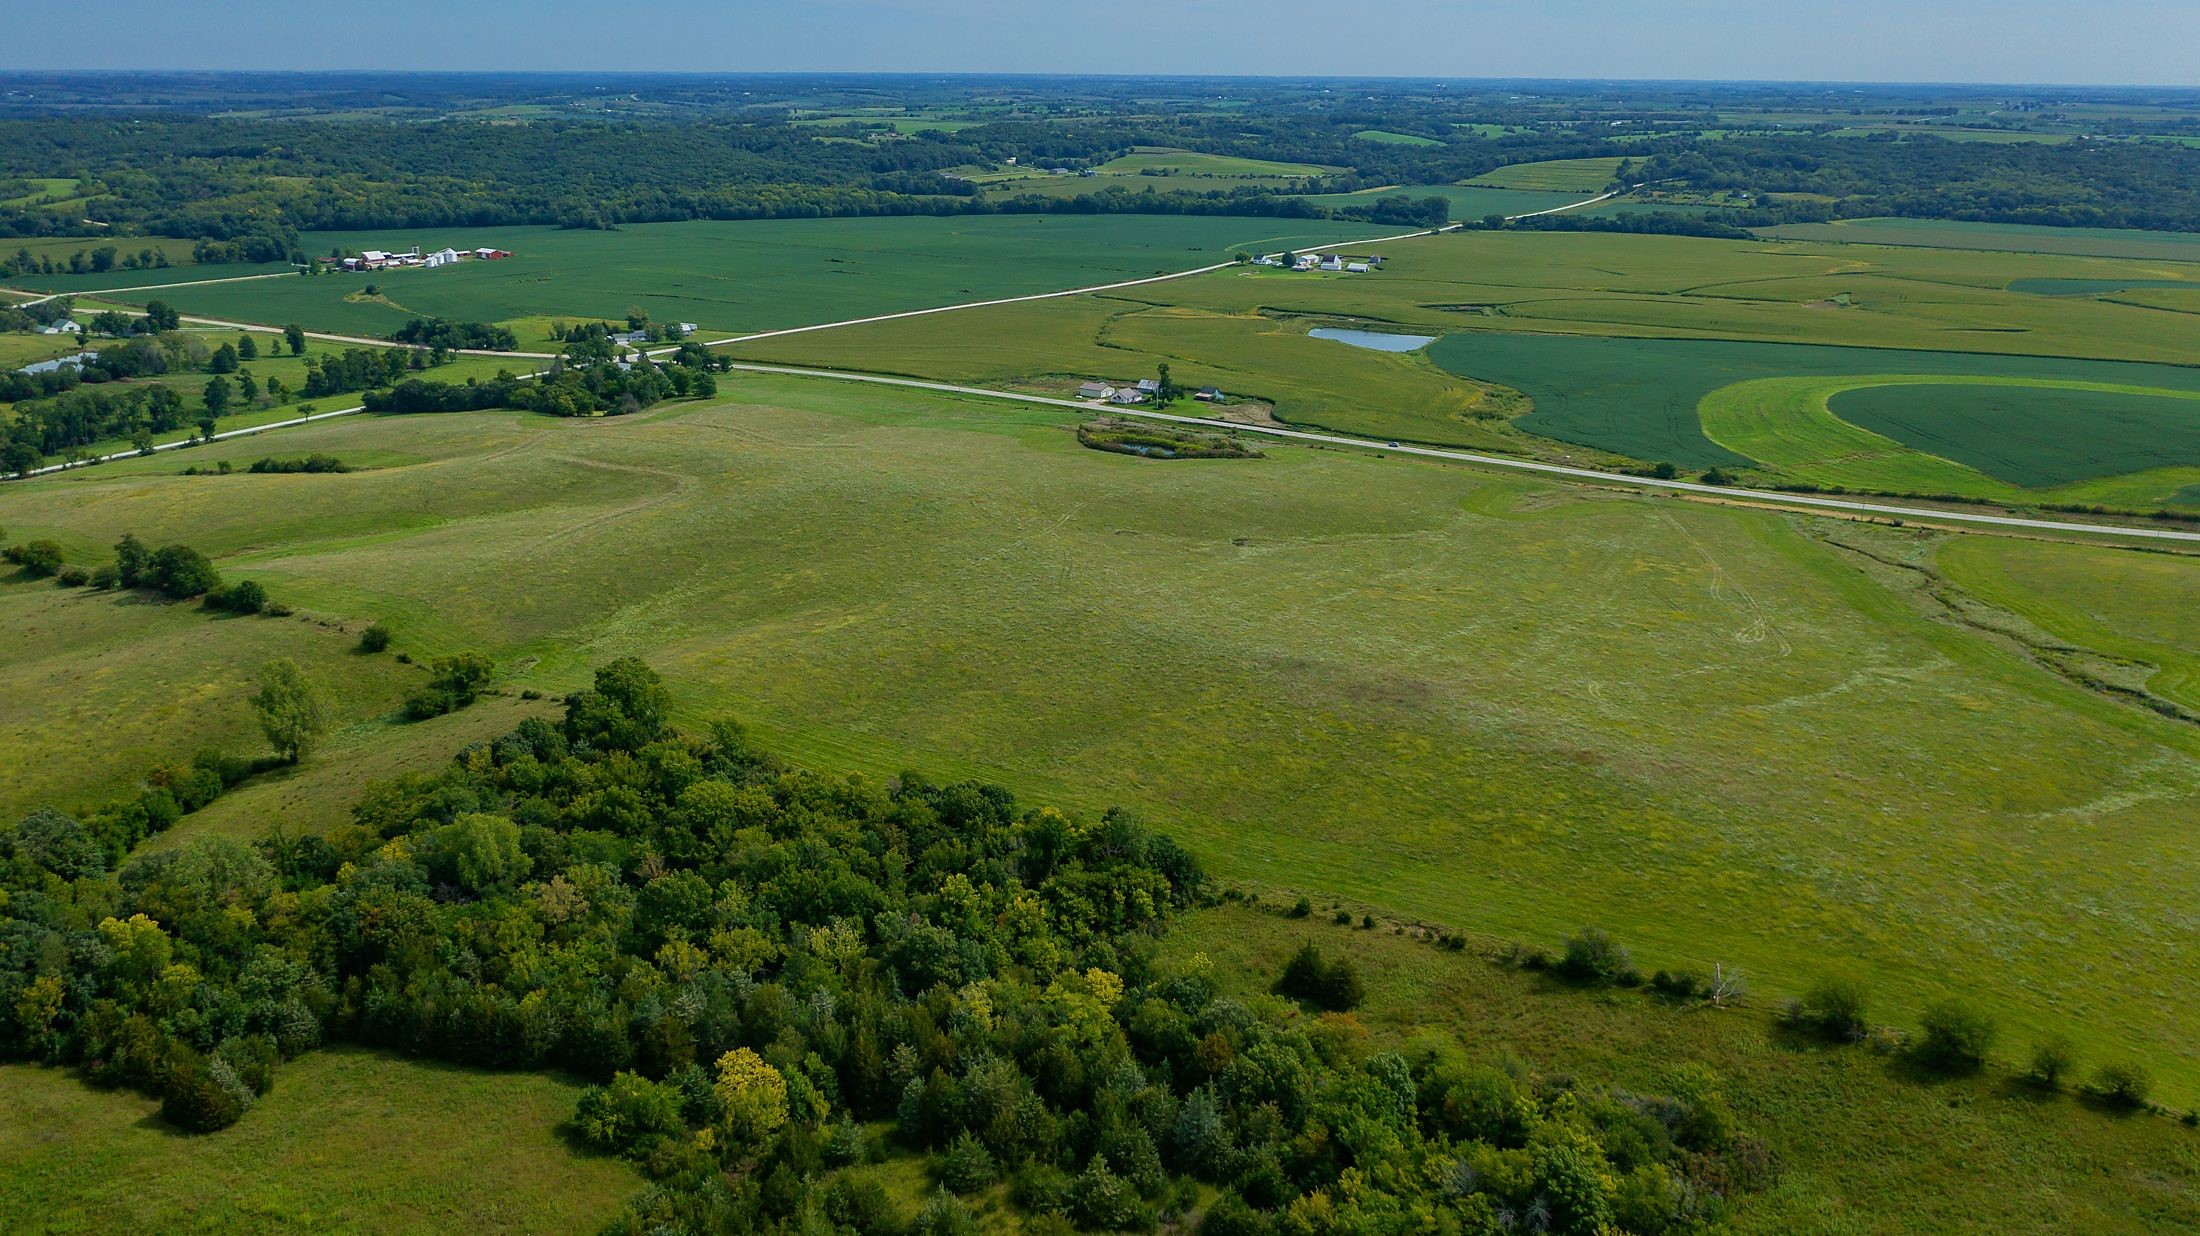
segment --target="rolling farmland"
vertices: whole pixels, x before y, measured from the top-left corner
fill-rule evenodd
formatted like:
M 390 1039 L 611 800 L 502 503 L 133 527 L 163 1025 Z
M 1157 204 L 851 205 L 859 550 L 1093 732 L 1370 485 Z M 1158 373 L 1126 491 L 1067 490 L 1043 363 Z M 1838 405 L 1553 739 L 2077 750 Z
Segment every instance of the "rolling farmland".
M 0 523 L 98 545 L 128 526 L 157 538 L 186 527 L 223 565 L 316 613 L 391 620 L 410 649 L 482 648 L 521 668 L 507 682 L 561 692 L 610 655 L 643 651 L 678 684 L 688 710 L 732 709 L 802 760 L 886 772 L 912 763 L 993 778 L 1072 806 L 1124 801 L 1165 819 L 1228 878 L 1326 890 L 1493 935 L 1549 936 L 1584 920 L 1610 926 L 1650 961 L 1738 964 L 1767 992 L 1797 990 L 1830 954 L 1857 959 L 1893 1009 L 1915 1009 L 1939 983 L 1963 983 L 2024 1034 L 2065 1027 L 2102 1050 L 2139 1051 L 2190 1086 L 2175 1049 L 2187 986 L 2112 981 L 2189 874 L 2174 842 L 2193 795 L 2129 797 L 2133 784 L 2200 784 L 2200 743 L 2182 726 L 2068 683 L 1976 634 L 1927 617 L 1806 519 L 1629 499 L 1421 464 L 1293 448 L 1254 461 L 1156 463 L 1082 450 L 1062 414 L 744 378 L 730 401 L 593 424 L 498 416 L 359 420 L 294 432 L 292 449 L 401 450 L 425 462 L 339 476 L 229 477 L 217 488 L 140 463 L 0 491 Z M 341 819 L 344 797 L 304 795 L 286 810 L 296 823 Z M 1881 555 L 1929 553 L 1935 538 L 1882 532 Z M 210 665 L 252 663 L 208 622 Z M 2104 630 L 2158 641 L 2159 628 L 2107 614 Z M 1791 775 L 1759 779 L 1733 761 L 1737 750 Z M 2102 907 L 2071 940 L 2070 898 Z M 1995 889 L 1952 906 L 1938 889 Z M 1067 673 L 1085 686 L 1072 701 L 1053 688 Z M 1307 580 L 1361 581 L 1310 593 Z

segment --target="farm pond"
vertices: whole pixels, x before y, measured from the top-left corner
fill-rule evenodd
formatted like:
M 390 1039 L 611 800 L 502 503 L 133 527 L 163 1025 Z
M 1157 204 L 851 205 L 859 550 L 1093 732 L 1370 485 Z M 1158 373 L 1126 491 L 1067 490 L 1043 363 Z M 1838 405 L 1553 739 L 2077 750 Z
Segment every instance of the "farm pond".
M 1431 343 L 1437 337 L 1325 327 L 1310 330 L 1310 337 L 1340 342 L 1351 346 L 1385 352 L 1400 353 L 1414 351 Z

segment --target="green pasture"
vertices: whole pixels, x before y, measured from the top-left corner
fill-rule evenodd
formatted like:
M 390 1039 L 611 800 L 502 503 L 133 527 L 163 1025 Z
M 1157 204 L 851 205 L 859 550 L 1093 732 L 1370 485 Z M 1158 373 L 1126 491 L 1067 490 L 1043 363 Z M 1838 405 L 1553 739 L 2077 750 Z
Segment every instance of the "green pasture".
M 442 1232 L 531 1232 L 593 1229 L 610 1221 L 643 1179 L 619 1160 L 576 1153 L 558 1133 L 579 1095 L 579 1085 L 548 1075 L 479 1071 L 347 1048 L 329 1048 L 283 1065 L 273 1089 L 235 1126 L 211 1137 L 182 1133 L 158 1119 L 159 1103 L 129 1091 L 96 1089 L 63 1070 L 26 1064 L 0 1066 L 0 1229 L 16 1233 L 309 1231 Z
M 1080 216 L 1019 215 L 647 224 L 609 232 L 546 227 L 312 234 L 306 248 L 501 247 L 513 257 L 448 267 L 203 285 L 158 294 L 188 313 L 349 333 L 385 334 L 417 315 L 497 322 L 544 317 L 620 319 L 637 307 L 661 321 L 693 321 L 713 332 L 738 332 L 808 324 L 1151 276 L 1222 260 L 1238 249 L 1274 249 L 1384 234 L 1386 230 L 1330 221 L 1134 215 Z M 85 280 L 56 277 L 24 284 L 66 290 Z M 367 284 L 376 285 L 380 299 L 364 298 Z
M 1528 190 L 1567 191 L 1594 193 L 1603 191 L 1617 176 L 1624 159 L 1620 157 L 1596 157 L 1515 164 L 1499 168 L 1475 178 L 1467 183 L 1480 186 Z
M 1490 215 L 1515 216 L 1548 211 L 1583 200 L 1584 195 L 1567 191 L 1545 191 L 1449 185 L 1402 185 L 1353 192 L 1305 195 L 1305 200 L 1326 206 L 1365 206 L 1384 198 L 1401 196 L 1417 201 L 1431 196 L 1442 197 L 1449 203 L 1451 219 L 1478 221 Z
M 129 527 L 156 541 L 183 536 L 312 614 L 390 621 L 415 657 L 471 647 L 498 658 L 502 686 L 562 694 L 610 656 L 642 654 L 667 675 L 687 716 L 730 710 L 799 762 L 884 776 L 907 766 L 989 778 L 1081 810 L 1122 802 L 1184 839 L 1223 878 L 1338 897 L 1488 935 L 1549 941 L 1587 921 L 1608 927 L 1655 965 L 1739 965 L 1770 1001 L 1837 967 L 1869 975 L 1883 1017 L 1901 1022 L 1952 989 L 1992 1010 L 2017 1042 L 2054 1029 L 2074 1034 L 2089 1058 L 2144 1057 L 2174 1102 L 2200 1095 L 2188 1030 L 2200 1013 L 2200 961 L 2163 944 L 2200 874 L 2200 732 L 2064 678 L 1995 638 L 1912 605 L 1909 578 L 1826 544 L 1827 535 L 1883 537 L 1882 558 L 1930 556 L 1934 536 L 1576 488 L 1361 452 L 1274 448 L 1263 459 L 1156 463 L 1079 448 L 1073 412 L 795 379 L 733 377 L 723 400 L 586 423 L 497 414 L 342 420 L 286 433 L 286 449 L 418 460 L 346 475 L 190 479 L 142 462 L 0 488 L 0 525 L 97 547 Z M 63 706 L 77 682 L 64 644 L 40 686 L 16 688 L 14 706 L 47 721 L 40 743 L 100 749 L 103 717 Z M 355 784 L 330 770 L 365 750 L 348 744 L 309 764 L 265 800 L 289 821 L 340 815 Z M 2178 575 L 2098 620 L 2114 637 L 2155 641 L 2173 627 Z M 256 663 L 220 641 L 258 628 L 185 614 L 212 664 Z M 250 821 L 209 813 L 179 827 L 236 834 Z M 30 584 L 89 614 L 106 601 Z M 356 663 L 332 648 L 318 671 Z
M 2056 544 L 2000 538 L 1957 538 L 1940 545 L 1933 559 L 1939 570 L 1967 593 L 2029 622 L 2054 638 L 2133 671 L 2139 686 L 2154 695 L 2200 712 L 2200 626 L 2191 621 L 2194 582 L 2189 558 L 2145 553 L 2095 554 Z
M 49 178 L 31 177 L 26 178 L 31 187 L 28 193 L 0 200 L 0 207 L 18 207 L 27 205 L 45 198 L 67 198 L 73 196 L 82 181 L 76 178 Z
M 1439 146 L 1445 144 L 1439 140 L 1423 136 L 1376 129 L 1369 129 L 1356 132 L 1352 135 L 1355 139 L 1379 144 L 1422 147 Z
M 1778 1171 L 1770 1188 L 1741 1196 L 1729 1228 L 1737 1234 L 2027 1232 L 2148 1233 L 2200 1225 L 2200 1167 L 2189 1132 L 2167 1117 L 2116 1118 L 2066 1096 L 2026 1092 L 1999 1069 L 1981 1077 L 1932 1080 L 1868 1049 L 1824 1046 L 1780 1033 L 1763 998 L 1732 1009 L 1684 1008 L 1642 995 L 1583 992 L 1545 978 L 1502 969 L 1478 953 L 1442 951 L 1385 918 L 1371 930 L 1328 924 L 1328 900 L 1307 920 L 1232 906 L 1195 913 L 1163 939 L 1164 954 L 1178 959 L 1204 954 L 1229 993 L 1258 1001 L 1301 943 L 1355 963 L 1368 997 L 1357 1013 L 1372 1050 L 1447 1049 L 1479 1063 L 1603 1081 L 1634 1094 L 1667 1093 L 1684 1065 L 1709 1069 L 1748 1135 L 1764 1140 Z M 1999 1054 L 2019 1061 L 2033 1043 L 2012 1036 Z
M 215 616 L 194 603 L 166 603 L 130 594 L 58 588 L 52 580 L 28 580 L 12 567 L 0 574 L 0 624 L 10 633 L 0 657 L 11 690 L 0 696 L 0 744 L 11 756 L 0 764 L 0 816 L 13 820 L 37 805 L 88 806 L 121 793 L 158 763 L 186 760 L 207 747 L 256 756 L 267 749 L 246 702 L 261 664 L 281 656 L 297 661 L 328 696 L 340 727 L 369 723 L 394 710 L 405 692 L 418 686 L 415 675 L 383 659 L 349 657 L 355 637 L 307 618 Z M 86 538 L 68 522 L 42 523 L 10 516 L 5 529 L 11 542 L 50 536 L 63 541 L 71 561 L 92 564 L 109 561 L 116 535 Z M 250 503 L 276 496 L 266 483 L 291 477 L 173 478 L 176 498 Z M 199 538 L 148 509 L 139 535 L 154 544 Z M 269 582 L 255 570 L 240 568 L 225 574 Z M 235 486 L 223 493 L 189 491 Z
M 1867 218 L 1820 224 L 1794 224 L 1763 230 L 1764 235 L 1786 239 L 1882 245 L 2125 258 L 2146 261 L 2200 261 L 2200 234 L 2122 229 L 2078 228 L 1923 219 Z
M 73 236 L 30 238 L 0 238 L 0 255 L 15 257 L 26 253 L 35 258 L 50 258 L 64 266 L 72 255 L 108 246 L 116 247 L 119 255 L 139 255 L 148 250 L 165 255 L 170 267 L 134 271 L 118 270 L 109 272 L 109 276 L 131 276 L 111 281 L 118 286 L 207 276 L 208 271 L 200 271 L 195 275 L 177 273 L 182 269 L 194 267 L 192 239 L 132 235 L 96 237 Z M 22 287 L 45 280 L 43 276 L 20 276 L 0 280 L 10 286 Z M 221 267 L 208 269 L 224 272 L 259 268 Z
M 1275 161 L 1156 147 L 1139 147 L 1134 152 L 1099 165 L 1096 170 L 1105 175 L 1136 175 L 1160 170 L 1222 178 L 1298 178 L 1321 175 L 1338 169 L 1320 165 Z

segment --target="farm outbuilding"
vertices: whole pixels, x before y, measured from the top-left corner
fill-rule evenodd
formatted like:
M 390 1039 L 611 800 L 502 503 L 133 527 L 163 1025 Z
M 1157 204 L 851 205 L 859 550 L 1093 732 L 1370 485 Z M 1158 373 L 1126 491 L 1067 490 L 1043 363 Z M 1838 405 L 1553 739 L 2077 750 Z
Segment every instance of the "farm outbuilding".
M 1113 386 L 1098 382 L 1086 382 L 1079 387 L 1079 397 L 1088 400 L 1105 400 L 1112 399 L 1117 392 Z

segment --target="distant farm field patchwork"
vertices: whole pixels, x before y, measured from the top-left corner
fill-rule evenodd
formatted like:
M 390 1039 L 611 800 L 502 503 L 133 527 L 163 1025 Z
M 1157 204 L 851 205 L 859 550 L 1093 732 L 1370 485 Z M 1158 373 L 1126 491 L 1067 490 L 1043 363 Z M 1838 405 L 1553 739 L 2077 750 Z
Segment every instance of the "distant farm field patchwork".
M 1385 198 L 1403 197 L 1416 201 L 1433 196 L 1444 198 L 1449 205 L 1450 217 L 1456 220 L 1479 220 L 1490 215 L 1516 216 L 1552 210 L 1584 200 L 1587 195 L 1571 191 L 1530 190 L 1461 185 L 1403 185 L 1355 192 L 1307 195 L 1305 200 L 1327 206 L 1366 206 Z
M 190 313 L 349 332 L 387 333 L 415 315 L 495 322 L 552 316 L 620 318 L 636 307 L 663 321 L 691 320 L 712 331 L 736 332 L 814 323 L 1150 276 L 1226 259 L 1234 249 L 1302 246 L 1386 233 L 1361 224 L 1227 217 L 986 215 L 973 217 L 707 222 L 634 225 L 613 232 L 532 227 L 309 234 L 304 243 L 310 251 L 498 246 L 514 256 L 452 267 L 180 287 L 158 295 Z M 57 276 L 24 283 L 45 290 L 72 291 L 166 281 L 141 274 L 136 280 Z M 194 272 L 150 272 L 180 281 L 234 268 L 202 268 Z
M 1819 224 L 1796 224 L 1761 230 L 1759 234 L 1777 239 L 2122 258 L 2145 260 L 2200 261 L 2200 234 L 2122 229 L 2077 228 L 1897 218 L 1866 218 Z

